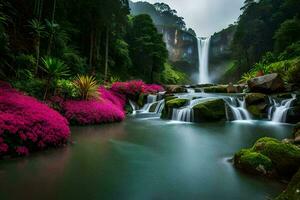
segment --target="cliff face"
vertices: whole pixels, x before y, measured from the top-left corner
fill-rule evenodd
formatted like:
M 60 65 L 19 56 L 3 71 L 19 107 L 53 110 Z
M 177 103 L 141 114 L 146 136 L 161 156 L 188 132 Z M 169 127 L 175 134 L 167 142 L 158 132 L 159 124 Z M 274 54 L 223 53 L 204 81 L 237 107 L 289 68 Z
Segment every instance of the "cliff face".
M 183 31 L 173 27 L 167 27 L 159 25 L 158 24 L 157 28 L 160 33 L 163 34 L 163 37 L 166 44 L 169 52 L 169 60 L 178 68 L 182 69 L 188 73 L 192 73 L 197 70 L 198 62 L 198 54 L 197 41 L 196 37 L 189 33 L 190 32 Z
M 229 27 L 219 32 L 214 34 L 211 38 L 209 58 L 209 61 L 210 71 L 212 75 L 212 79 L 216 82 L 217 82 L 221 81 L 222 77 L 230 65 L 232 61 L 232 52 L 230 47 L 233 39 L 236 28 L 235 26 L 229 26 Z

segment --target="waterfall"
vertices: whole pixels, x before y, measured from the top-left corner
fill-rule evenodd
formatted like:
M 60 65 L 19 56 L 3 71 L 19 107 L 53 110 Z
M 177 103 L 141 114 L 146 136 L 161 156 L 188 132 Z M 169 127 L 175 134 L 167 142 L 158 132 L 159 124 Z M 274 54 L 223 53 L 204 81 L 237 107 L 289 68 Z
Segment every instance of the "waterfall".
M 185 107 L 177 109 L 173 109 L 172 114 L 172 120 L 178 121 L 193 122 L 194 122 L 194 118 L 193 107 L 198 104 L 202 102 L 206 101 L 210 99 L 216 99 L 212 97 L 208 97 L 206 98 L 200 98 L 192 100 L 189 101 L 189 105 Z
M 195 94 L 195 89 L 191 88 L 187 88 L 187 93 L 193 94 L 194 92 Z
M 164 100 L 162 98 L 164 93 L 160 93 L 157 95 L 148 95 L 147 98 L 147 103 L 143 106 L 144 107 L 137 112 L 141 113 L 155 113 L 160 114 L 162 111 L 164 107 Z M 154 111 L 155 112 L 150 112 L 151 108 L 155 105 L 156 105 Z
M 270 103 L 273 104 L 269 109 L 268 114 L 269 121 L 270 120 L 274 122 L 279 122 L 284 123 L 286 122 L 286 118 L 288 111 L 289 110 L 291 106 L 293 101 L 296 100 L 296 95 L 294 94 L 292 94 L 292 98 L 284 100 L 281 101 L 281 102 L 274 99 L 270 97 Z
M 228 98 L 224 98 L 224 99 L 226 102 L 233 115 L 234 120 L 251 120 L 251 118 L 250 114 L 246 108 L 246 104 L 244 96 L 242 99 L 241 99 L 237 97 L 230 97 Z M 226 117 L 229 119 L 229 116 Z
M 132 114 L 135 115 L 136 114 L 137 106 L 133 101 L 129 100 L 129 103 L 133 111 Z
M 209 54 L 210 40 L 211 38 L 209 37 L 207 38 L 198 38 L 198 50 L 199 68 L 199 83 L 201 84 L 205 84 L 210 83 L 209 74 L 208 64 L 209 58 Z

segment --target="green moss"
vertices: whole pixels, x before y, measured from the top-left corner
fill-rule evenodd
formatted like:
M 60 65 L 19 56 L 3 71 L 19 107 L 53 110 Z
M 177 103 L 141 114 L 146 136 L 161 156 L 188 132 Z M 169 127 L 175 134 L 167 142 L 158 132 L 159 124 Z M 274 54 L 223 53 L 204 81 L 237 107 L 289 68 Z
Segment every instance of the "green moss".
M 223 119 L 226 117 L 225 108 L 225 104 L 223 100 L 221 99 L 216 99 L 212 100 L 209 100 L 205 102 L 200 103 L 197 105 L 193 107 L 195 121 L 197 122 L 208 121 L 218 121 Z
M 227 93 L 227 85 L 219 85 L 217 86 L 205 87 L 203 88 L 204 92 L 209 93 Z
M 244 149 L 235 154 L 234 159 L 234 163 L 236 167 L 241 169 L 249 173 L 258 174 L 266 174 L 271 172 L 273 168 L 271 159 L 264 155 L 260 153 L 255 152 L 249 149 Z
M 292 144 L 288 143 L 284 143 L 278 140 L 271 138 L 266 138 L 268 137 L 260 139 L 256 142 L 252 149 L 253 151 L 258 152 L 270 158 L 272 161 L 279 175 L 286 177 L 290 177 L 299 169 L 300 165 L 300 148 Z
M 189 100 L 187 99 L 182 99 L 176 98 L 178 99 L 174 99 L 166 102 L 166 106 L 170 108 L 178 108 L 182 107 L 187 104 Z
M 166 96 L 165 98 L 165 102 L 167 102 L 174 99 L 178 99 L 177 98 L 176 96 Z
M 187 104 L 189 100 L 187 99 L 180 99 L 174 96 L 170 96 L 165 98 L 165 104 L 164 108 L 162 112 L 161 118 L 164 119 L 171 119 L 172 115 L 173 108 L 178 108 L 182 107 Z
M 256 118 L 260 118 L 258 119 L 264 118 L 265 114 L 266 116 L 266 111 L 267 105 L 265 104 L 260 104 L 258 105 L 252 105 L 247 107 L 247 109 L 251 114 L 253 116 Z
M 277 197 L 276 200 L 299 200 L 300 198 L 300 170 L 298 170 L 298 171 L 294 176 L 288 186 L 286 190 Z

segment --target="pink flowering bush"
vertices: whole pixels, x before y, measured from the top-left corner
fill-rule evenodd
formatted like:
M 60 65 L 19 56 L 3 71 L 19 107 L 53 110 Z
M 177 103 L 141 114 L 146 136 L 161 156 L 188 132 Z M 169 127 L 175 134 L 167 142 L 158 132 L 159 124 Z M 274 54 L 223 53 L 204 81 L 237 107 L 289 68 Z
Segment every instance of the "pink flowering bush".
M 0 157 L 7 154 L 14 155 L 27 155 L 32 151 L 44 149 L 50 147 L 57 147 L 65 144 L 70 135 L 70 131 L 67 120 L 58 113 L 42 103 L 31 97 L 22 94 L 13 89 L 7 83 L 0 82 Z
M 164 91 L 164 89 L 162 86 L 154 84 L 149 85 L 139 80 L 132 80 L 134 81 L 122 82 L 117 82 L 112 85 L 111 90 L 116 92 L 122 94 L 126 95 L 127 98 L 136 99 L 141 93 L 146 94 L 151 94 L 159 92 Z
M 65 116 L 72 124 L 86 125 L 93 124 L 97 124 L 115 122 L 122 121 L 125 117 L 125 113 L 124 108 L 126 101 L 125 97 L 119 94 L 117 94 L 113 91 L 107 90 L 103 87 L 100 87 L 99 90 L 100 95 L 100 99 L 88 100 L 85 101 L 81 100 L 70 100 L 66 101 L 64 106 Z

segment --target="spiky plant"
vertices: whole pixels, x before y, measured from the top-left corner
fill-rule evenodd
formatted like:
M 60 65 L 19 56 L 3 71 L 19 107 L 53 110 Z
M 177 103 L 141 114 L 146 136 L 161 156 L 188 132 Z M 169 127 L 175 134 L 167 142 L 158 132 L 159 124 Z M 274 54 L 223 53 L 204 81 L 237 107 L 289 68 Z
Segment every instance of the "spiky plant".
M 78 75 L 75 81 L 74 80 L 74 84 L 78 91 L 80 97 L 84 100 L 95 99 L 99 98 L 99 94 L 98 90 L 99 86 L 95 78 L 96 77 L 85 75 Z
M 63 77 L 65 77 L 69 75 L 69 70 L 65 63 L 58 59 L 49 57 L 45 57 L 47 58 L 42 58 L 42 62 L 43 64 L 41 68 L 46 74 L 47 79 L 46 77 L 47 82 L 44 97 L 44 99 L 46 99 L 50 85 L 54 82 L 55 84 L 57 80 Z
M 242 76 L 240 81 L 238 82 L 241 83 L 246 83 L 253 78 L 257 77 L 256 76 L 256 72 L 254 71 L 249 71 L 251 72 L 244 73 Z

